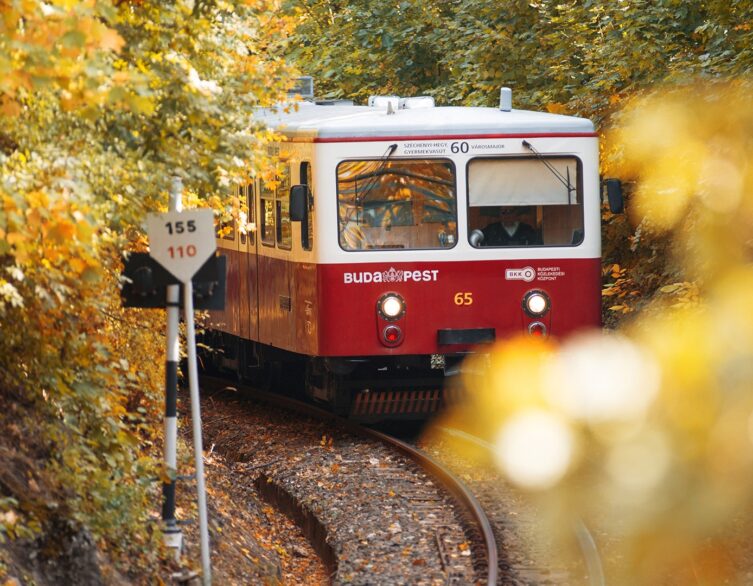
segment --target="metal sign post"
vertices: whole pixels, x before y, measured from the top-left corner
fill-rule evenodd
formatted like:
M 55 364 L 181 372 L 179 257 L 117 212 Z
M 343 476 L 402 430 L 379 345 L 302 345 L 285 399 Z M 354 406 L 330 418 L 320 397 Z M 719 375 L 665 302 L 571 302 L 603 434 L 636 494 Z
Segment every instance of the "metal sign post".
M 216 244 L 214 236 L 213 211 L 209 209 L 196 209 L 182 212 L 173 211 L 163 214 L 150 214 L 147 219 L 147 225 L 150 244 L 150 255 L 166 269 L 182 282 L 184 287 L 184 304 L 187 335 L 188 374 L 192 409 L 193 431 L 198 499 L 203 585 L 207 586 L 211 585 L 211 572 L 205 483 L 203 465 L 203 453 L 196 354 L 193 306 L 193 285 L 191 279 L 208 258 L 216 251 Z
M 178 368 L 180 356 L 179 327 L 180 316 L 179 307 L 180 285 L 167 285 L 166 296 L 167 330 L 165 424 L 165 465 L 169 480 L 163 482 L 163 504 L 162 513 L 164 542 L 167 547 L 174 549 L 175 559 L 179 560 L 183 539 L 182 532 L 175 519 L 177 462 L 177 406 Z M 170 196 L 170 211 L 178 212 L 182 211 L 182 181 L 176 177 L 173 181 Z
M 209 586 L 211 582 L 211 570 L 209 544 L 205 481 L 203 465 L 203 454 L 201 420 L 200 409 L 194 324 L 192 283 L 190 279 L 184 284 L 184 302 L 186 329 L 186 342 L 188 358 L 188 368 L 192 413 L 193 432 L 198 499 L 201 553 L 204 586 Z

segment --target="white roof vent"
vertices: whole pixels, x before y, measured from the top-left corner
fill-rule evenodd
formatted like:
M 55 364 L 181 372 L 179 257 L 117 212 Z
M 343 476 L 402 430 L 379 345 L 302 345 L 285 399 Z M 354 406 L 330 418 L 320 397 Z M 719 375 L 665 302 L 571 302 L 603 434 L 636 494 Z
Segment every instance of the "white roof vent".
M 508 112 L 512 110 L 512 92 L 511 88 L 505 87 L 500 89 L 500 111 Z
M 368 106 L 376 108 L 388 108 L 388 105 L 391 105 L 393 110 L 397 110 L 400 100 L 399 96 L 370 96 L 368 100 Z
M 436 102 L 432 96 L 418 96 L 416 97 L 401 98 L 399 101 L 399 109 L 405 109 L 433 108 Z

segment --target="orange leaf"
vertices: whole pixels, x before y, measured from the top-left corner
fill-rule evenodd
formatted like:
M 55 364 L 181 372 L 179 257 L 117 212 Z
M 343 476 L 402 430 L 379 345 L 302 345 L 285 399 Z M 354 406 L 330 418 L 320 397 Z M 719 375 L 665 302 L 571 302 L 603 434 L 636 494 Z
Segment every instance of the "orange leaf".
M 9 232 L 6 239 L 9 245 L 13 245 L 23 243 L 27 238 L 20 232 Z
M 15 100 L 7 96 L 2 96 L 2 98 L 0 101 L 0 111 L 4 116 L 11 117 L 15 117 L 21 114 L 21 107 L 19 103 Z
M 117 53 L 122 49 L 125 44 L 124 40 L 115 30 L 107 28 L 103 31 L 99 43 L 100 47 L 105 50 L 110 50 Z
M 72 239 L 76 232 L 76 227 L 72 222 L 65 220 L 60 220 L 52 225 L 48 230 L 47 234 L 52 240 L 62 244 Z
M 87 264 L 79 258 L 74 257 L 69 260 L 69 265 L 71 269 L 72 269 L 74 273 L 79 274 L 83 272 L 87 268 Z

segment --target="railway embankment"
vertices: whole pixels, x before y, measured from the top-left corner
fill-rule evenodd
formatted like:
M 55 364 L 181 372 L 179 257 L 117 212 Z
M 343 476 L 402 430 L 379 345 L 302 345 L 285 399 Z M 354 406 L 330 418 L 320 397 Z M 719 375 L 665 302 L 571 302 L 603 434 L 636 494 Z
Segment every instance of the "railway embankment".
M 230 462 L 237 473 L 236 484 L 255 490 L 255 497 L 298 520 L 332 577 L 332 583 L 445 584 L 449 578 L 459 585 L 476 583 L 470 544 L 452 499 L 424 472 L 408 459 L 374 440 L 366 440 L 335 429 L 327 422 L 313 420 L 262 405 L 237 402 L 217 397 L 204 399 L 204 427 L 206 446 Z

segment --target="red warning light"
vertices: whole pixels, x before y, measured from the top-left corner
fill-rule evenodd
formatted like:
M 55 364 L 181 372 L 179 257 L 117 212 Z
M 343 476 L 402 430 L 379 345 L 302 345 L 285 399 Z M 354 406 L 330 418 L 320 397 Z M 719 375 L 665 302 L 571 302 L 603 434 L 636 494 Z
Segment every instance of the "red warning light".
M 385 345 L 392 346 L 398 345 L 402 340 L 402 330 L 398 326 L 394 325 L 390 325 L 385 327 L 383 331 L 383 340 Z
M 547 329 L 544 323 L 538 322 L 534 322 L 529 325 L 528 329 L 529 335 L 537 337 L 545 337 L 547 334 Z

